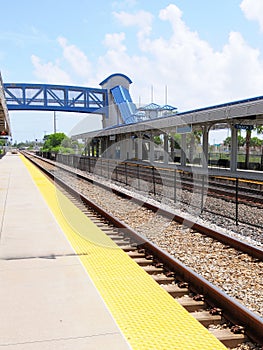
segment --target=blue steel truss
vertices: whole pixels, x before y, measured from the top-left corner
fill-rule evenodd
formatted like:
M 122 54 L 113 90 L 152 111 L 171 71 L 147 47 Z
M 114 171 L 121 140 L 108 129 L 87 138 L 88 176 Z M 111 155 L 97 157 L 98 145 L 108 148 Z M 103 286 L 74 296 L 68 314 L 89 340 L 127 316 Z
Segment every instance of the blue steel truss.
M 100 89 L 83 87 L 37 84 L 4 83 L 3 85 L 5 94 L 6 102 L 8 110 L 35 110 L 58 111 L 104 114 L 108 115 L 108 97 L 106 89 Z

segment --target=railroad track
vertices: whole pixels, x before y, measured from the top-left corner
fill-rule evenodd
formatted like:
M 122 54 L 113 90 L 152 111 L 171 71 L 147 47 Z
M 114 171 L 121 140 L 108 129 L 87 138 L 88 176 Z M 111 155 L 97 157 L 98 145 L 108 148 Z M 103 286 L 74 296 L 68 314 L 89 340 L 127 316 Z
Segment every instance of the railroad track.
M 183 170 L 150 165 L 142 162 L 129 161 L 121 162 L 117 160 L 100 158 L 83 157 L 76 155 L 66 155 L 58 154 L 56 158 L 56 164 L 59 164 L 90 173 L 131 188 L 138 191 L 146 190 L 149 195 L 160 202 L 169 200 L 171 205 L 179 207 L 182 211 L 192 212 L 193 210 L 200 212 L 203 219 L 213 220 L 212 216 L 224 219 L 231 225 L 231 221 L 238 225 L 250 225 L 252 231 L 255 227 L 255 235 L 260 236 L 257 232 L 263 227 L 263 217 L 261 212 L 263 209 L 263 199 L 262 194 L 263 182 L 221 176 L 210 175 L 208 178 L 197 170 L 192 173 Z M 222 202 L 216 206 L 217 200 Z
M 238 195 L 236 195 L 236 187 L 234 179 L 232 179 L 233 184 L 231 185 L 211 180 L 210 179 L 207 185 L 207 195 L 223 199 L 230 202 L 234 202 L 238 199 L 239 204 L 244 204 L 249 205 L 253 207 L 257 207 L 261 209 L 263 208 L 263 198 L 259 190 L 256 190 L 251 188 L 239 187 L 238 191 Z M 193 190 L 193 186 L 191 182 L 188 183 L 183 181 L 182 185 L 182 189 L 186 190 L 191 191 Z M 201 188 L 201 185 L 195 186 L 199 192 Z
M 85 171 L 93 172 L 95 168 L 97 173 L 104 174 L 106 178 L 109 173 L 118 181 L 127 182 L 127 179 L 132 179 L 136 177 L 157 187 L 163 185 L 163 181 L 169 187 L 174 187 L 175 175 L 175 169 L 168 168 L 164 168 L 160 165 L 154 167 L 146 163 L 133 161 L 117 162 L 99 158 L 90 159 L 83 157 L 75 158 L 77 159 L 72 159 L 71 165 Z M 178 190 L 199 191 L 200 193 L 203 191 L 208 191 L 207 194 L 211 196 L 218 196 L 218 198 L 223 198 L 228 201 L 236 201 L 236 179 L 229 177 L 225 178 L 218 176 L 210 176 L 206 180 L 207 174 L 204 174 L 205 181 L 203 181 L 202 173 L 198 174 L 198 170 L 193 179 L 193 174 L 182 170 L 177 170 Z M 263 207 L 263 199 L 262 194 L 263 182 L 256 181 L 252 182 L 249 182 L 243 179 L 238 179 L 238 202 L 254 206 Z M 63 158 L 58 160 L 58 161 L 63 163 Z
M 34 154 L 24 153 L 25 156 L 32 161 L 34 159 L 37 166 L 39 162 L 45 164 L 49 171 L 53 171 L 57 176 L 59 171 L 60 170 L 72 175 L 77 178 L 84 181 L 84 187 L 86 183 L 91 183 L 95 185 L 105 189 L 121 197 L 138 202 L 142 206 L 165 217 L 185 226 L 190 227 L 194 230 L 219 241 L 242 252 L 247 254 L 256 259 L 263 260 L 263 250 L 260 248 L 244 242 L 237 239 L 221 232 L 215 230 L 191 220 L 185 216 L 181 215 L 177 215 L 173 212 L 169 210 L 160 208 L 157 204 L 154 204 L 144 199 L 143 204 L 140 199 L 138 200 L 120 189 L 112 188 L 98 180 L 93 179 L 87 176 L 75 171 L 76 169 L 65 168 L 64 166 L 52 161 L 47 160 L 33 155 Z M 67 181 L 71 181 L 70 179 Z
M 250 339 L 259 344 L 263 344 L 263 321 L 262 319 L 228 296 L 217 287 L 213 285 L 183 264 L 179 260 L 175 259 L 159 248 L 149 240 L 139 234 L 97 204 L 92 201 L 85 196 L 66 184 L 61 179 L 55 179 L 56 183 L 63 188 L 63 191 L 70 193 L 71 199 L 81 210 L 103 230 L 144 269 L 148 273 L 169 293 L 175 298 L 205 326 L 228 347 L 236 347 L 237 345 Z M 255 259 L 263 259 L 263 252 L 259 250 L 255 254 Z M 50 178 L 55 175 L 44 169 Z M 247 247 L 251 253 L 251 247 Z M 245 247 L 241 244 L 240 249 Z M 211 235 L 213 232 L 207 232 Z M 32 160 L 32 156 L 28 157 Z

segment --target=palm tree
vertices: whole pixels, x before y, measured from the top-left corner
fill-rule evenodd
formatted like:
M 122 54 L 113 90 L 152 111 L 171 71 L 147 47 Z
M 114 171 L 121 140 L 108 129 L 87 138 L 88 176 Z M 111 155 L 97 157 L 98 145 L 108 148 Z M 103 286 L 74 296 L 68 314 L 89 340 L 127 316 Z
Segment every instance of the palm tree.
M 249 167 L 249 157 L 251 141 L 251 137 L 252 131 L 250 130 L 246 130 L 246 147 L 245 164 L 245 168 L 248 169 Z M 261 124 L 260 126 L 256 126 L 257 135 L 258 134 L 262 134 L 263 132 L 263 127 Z
M 250 130 L 246 130 L 246 145 L 245 162 L 245 169 L 248 169 L 249 167 L 249 157 L 250 149 L 251 135 L 252 131 Z

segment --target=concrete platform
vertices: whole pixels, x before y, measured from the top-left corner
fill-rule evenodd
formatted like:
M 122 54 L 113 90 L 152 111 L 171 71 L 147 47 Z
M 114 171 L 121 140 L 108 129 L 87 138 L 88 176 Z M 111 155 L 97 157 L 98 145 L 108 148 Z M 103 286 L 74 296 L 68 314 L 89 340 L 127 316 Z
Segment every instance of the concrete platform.
M 75 349 L 96 349 L 174 350 L 222 350 L 226 347 L 193 317 L 181 304 L 170 296 L 166 291 L 60 191 L 33 165 L 24 157 L 9 154 L 0 161 L 0 233 L 0 349 Z
M 8 154 L 0 160 L 0 311 L 0 349 L 17 350 L 47 350 L 112 349 L 116 350 L 131 349 L 108 310 L 105 304 L 65 236 L 18 155 Z

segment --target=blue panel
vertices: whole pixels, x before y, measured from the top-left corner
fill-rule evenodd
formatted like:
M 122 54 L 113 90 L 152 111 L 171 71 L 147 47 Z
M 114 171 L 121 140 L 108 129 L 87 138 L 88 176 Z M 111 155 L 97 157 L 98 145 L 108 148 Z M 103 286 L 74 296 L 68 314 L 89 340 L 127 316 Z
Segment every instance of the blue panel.
M 134 104 L 132 103 L 127 102 L 125 103 L 118 104 L 118 106 L 120 110 L 122 116 L 126 124 L 132 123 L 135 122 L 135 119 L 133 115 L 135 113 L 134 110 Z
M 116 87 L 112 89 L 111 90 L 112 94 L 114 98 L 115 103 L 118 104 L 124 102 L 125 102 L 125 100 L 122 94 L 121 90 L 119 86 Z
M 136 107 L 132 100 L 128 90 L 122 86 L 117 86 L 111 89 L 111 90 L 115 103 L 117 104 L 124 122 L 127 124 L 135 122 L 135 117 L 134 119 L 133 115 L 136 111 Z
M 128 90 L 122 87 L 122 93 L 125 97 L 126 100 L 130 102 L 132 102 L 132 100 Z

